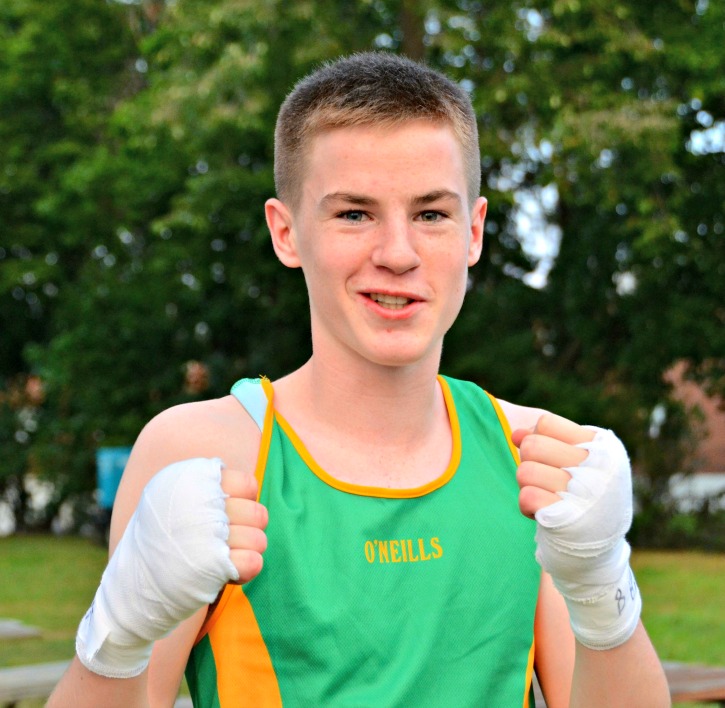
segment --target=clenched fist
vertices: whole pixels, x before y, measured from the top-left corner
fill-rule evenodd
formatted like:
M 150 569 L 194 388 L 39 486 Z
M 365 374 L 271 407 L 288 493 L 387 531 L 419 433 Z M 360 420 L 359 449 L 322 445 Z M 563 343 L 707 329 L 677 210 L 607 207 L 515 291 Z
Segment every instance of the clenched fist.
M 237 470 L 222 469 L 221 488 L 227 496 L 225 500 L 225 510 L 229 523 L 229 535 L 227 541 L 230 551 L 230 558 L 239 575 L 238 583 L 245 583 L 257 576 L 263 567 L 262 555 L 268 545 L 265 530 L 268 520 L 267 508 L 257 502 L 258 484 L 253 474 Z
M 517 471 L 517 480 L 521 489 L 519 503 L 522 513 L 532 518 L 538 510 L 561 500 L 560 493 L 566 490 L 572 474 L 566 469 L 580 464 L 588 455 L 587 450 L 574 446 L 594 440 L 594 433 L 592 429 L 583 427 L 565 418 L 552 414 L 543 414 L 533 429 L 519 429 L 513 432 L 512 437 L 514 444 L 519 448 L 521 463 Z

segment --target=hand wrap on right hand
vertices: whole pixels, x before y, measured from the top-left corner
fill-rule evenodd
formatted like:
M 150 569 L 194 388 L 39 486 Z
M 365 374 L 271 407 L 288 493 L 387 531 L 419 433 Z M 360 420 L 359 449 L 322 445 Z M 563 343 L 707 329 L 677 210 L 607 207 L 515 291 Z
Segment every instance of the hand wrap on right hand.
M 224 584 L 239 577 L 226 542 L 229 534 L 228 519 L 225 512 L 225 495 L 221 487 L 221 460 L 197 458 L 169 465 L 153 477 L 144 490 L 136 510 L 104 573 L 93 603 L 81 622 L 76 639 L 76 651 L 82 663 L 93 672 L 112 678 L 128 678 L 140 674 L 147 666 L 153 644 L 201 607 L 214 601 Z
M 586 426 L 596 431 L 594 440 L 576 446 L 588 450 L 588 457 L 577 466 L 565 470 L 572 475 L 565 491 L 560 493 L 562 500 L 541 509 L 535 515 L 537 522 L 537 560 L 552 577 L 554 583 L 566 601 L 574 634 L 581 643 L 592 649 L 608 649 L 620 645 L 631 636 L 637 625 L 641 610 L 641 599 L 634 576 L 629 566 L 630 548 L 624 537 L 632 521 L 632 495 L 631 472 L 627 453 L 621 441 L 610 431 Z

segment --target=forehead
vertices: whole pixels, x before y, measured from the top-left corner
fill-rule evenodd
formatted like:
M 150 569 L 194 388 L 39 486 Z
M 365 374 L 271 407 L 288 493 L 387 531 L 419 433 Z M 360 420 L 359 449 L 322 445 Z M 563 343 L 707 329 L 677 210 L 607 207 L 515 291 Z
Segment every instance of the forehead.
M 388 194 L 410 192 L 425 193 L 441 189 L 457 192 L 465 197 L 466 175 L 462 148 L 451 125 L 420 120 L 389 126 L 360 126 L 336 128 L 322 131 L 311 138 L 305 152 L 302 174 L 302 187 L 303 199 L 318 199 L 323 194 L 336 191 L 371 192 Z

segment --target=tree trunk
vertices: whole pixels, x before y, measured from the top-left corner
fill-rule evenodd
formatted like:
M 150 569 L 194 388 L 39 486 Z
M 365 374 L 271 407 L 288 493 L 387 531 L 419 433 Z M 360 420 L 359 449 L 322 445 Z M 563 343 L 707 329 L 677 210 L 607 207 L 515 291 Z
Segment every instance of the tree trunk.
M 403 54 L 412 59 L 418 61 L 422 61 L 425 57 L 424 30 L 424 18 L 425 10 L 414 0 L 402 0 L 401 3 L 399 21 L 401 30 L 403 35 L 401 48 Z

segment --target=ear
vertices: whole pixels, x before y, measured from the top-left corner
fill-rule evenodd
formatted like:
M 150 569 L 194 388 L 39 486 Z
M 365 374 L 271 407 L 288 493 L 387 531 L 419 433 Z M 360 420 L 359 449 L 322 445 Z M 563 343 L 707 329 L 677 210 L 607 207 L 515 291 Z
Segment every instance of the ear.
M 286 205 L 278 199 L 272 198 L 265 202 L 265 215 L 272 242 L 273 247 L 278 258 L 285 266 L 292 268 L 300 268 L 300 261 L 297 254 L 296 243 L 292 214 Z
M 470 267 L 476 264 L 480 258 L 483 244 L 485 219 L 487 210 L 487 200 L 483 197 L 479 197 L 475 202 L 473 207 L 471 216 L 470 237 L 468 252 L 468 266 Z

